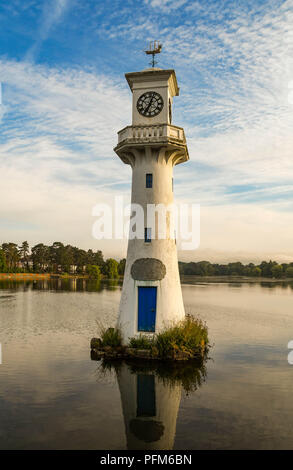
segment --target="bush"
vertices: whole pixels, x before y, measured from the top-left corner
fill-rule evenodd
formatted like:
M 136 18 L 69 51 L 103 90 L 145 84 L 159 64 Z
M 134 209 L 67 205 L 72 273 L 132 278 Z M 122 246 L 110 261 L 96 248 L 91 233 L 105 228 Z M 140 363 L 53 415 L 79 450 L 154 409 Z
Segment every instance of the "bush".
M 86 267 L 86 271 L 90 279 L 94 279 L 99 280 L 101 279 L 101 275 L 100 268 L 98 265 L 87 265 Z
M 188 315 L 187 318 L 158 334 L 155 339 L 155 345 L 158 350 L 159 356 L 163 358 L 168 356 L 174 352 L 181 351 L 190 354 L 190 358 L 195 354 L 208 349 L 209 342 L 208 339 L 208 330 L 206 324 L 199 319 L 195 319 Z
M 151 349 L 154 343 L 154 341 L 153 337 L 151 338 L 149 338 L 141 334 L 139 337 L 134 337 L 130 338 L 129 343 L 129 347 L 139 349 Z
M 107 277 L 109 279 L 115 279 L 119 278 L 118 267 L 118 263 L 115 259 L 111 258 L 110 258 L 106 260 L 106 261 L 103 268 L 104 273 Z

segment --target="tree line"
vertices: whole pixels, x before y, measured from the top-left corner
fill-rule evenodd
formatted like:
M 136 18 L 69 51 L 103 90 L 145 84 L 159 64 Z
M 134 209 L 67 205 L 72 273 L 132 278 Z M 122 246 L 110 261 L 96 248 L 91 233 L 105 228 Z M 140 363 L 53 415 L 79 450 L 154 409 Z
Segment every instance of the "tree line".
M 112 258 L 104 259 L 102 251 L 85 250 L 69 245 L 65 245 L 60 242 L 55 242 L 50 246 L 40 243 L 34 246 L 30 249 L 28 242 L 24 241 L 20 246 L 12 242 L 2 244 L 0 250 L 0 272 L 5 273 L 19 273 L 24 272 L 62 274 L 60 273 L 77 274 L 86 274 L 90 277 L 98 279 L 102 276 L 113 279 L 123 276 L 125 267 L 125 258 L 118 261 Z M 293 263 L 284 263 L 280 264 L 275 261 L 263 261 L 259 264 L 255 265 L 254 263 L 244 264 L 240 262 L 233 262 L 226 264 L 211 263 L 207 261 L 193 262 L 179 262 L 179 270 L 181 275 L 214 276 L 239 276 L 281 278 L 293 278 Z
M 293 278 L 293 263 L 284 263 L 280 264 L 275 261 L 270 260 L 269 262 L 263 261 L 259 264 L 255 265 L 254 263 L 244 264 L 240 262 L 233 262 L 226 264 L 209 263 L 208 261 L 192 262 L 187 263 L 179 262 L 179 270 L 181 275 L 213 276 L 238 276 L 261 277 L 275 278 L 279 279 L 284 278 Z
M 108 278 L 114 279 L 124 274 L 125 262 L 125 258 L 118 262 L 112 258 L 104 259 L 102 251 L 85 250 L 69 245 L 65 245 L 60 242 L 55 242 L 50 246 L 40 243 L 34 246 L 30 249 L 28 242 L 24 241 L 20 246 L 11 242 L 2 244 L 0 250 L 0 272 L 5 273 L 20 273 L 24 272 L 60 274 L 62 273 L 75 274 L 88 274 L 90 277 L 98 279 L 102 275 Z

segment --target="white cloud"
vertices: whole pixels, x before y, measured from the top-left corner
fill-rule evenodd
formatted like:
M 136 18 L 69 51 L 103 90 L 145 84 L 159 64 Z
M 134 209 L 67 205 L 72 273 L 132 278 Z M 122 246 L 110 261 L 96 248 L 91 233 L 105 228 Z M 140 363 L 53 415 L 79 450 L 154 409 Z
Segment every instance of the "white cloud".
M 112 195 L 117 184 L 122 192 L 130 183 L 130 168 L 123 165 L 112 150 L 116 143 L 116 133 L 130 118 L 130 103 L 127 89 L 105 77 L 79 70 L 68 70 L 64 71 L 30 64 L 2 60 L 0 64 L 1 68 L 1 79 L 4 84 L 4 100 L 6 112 L 1 129 L 0 164 L 1 181 L 0 192 L 1 234 L 2 240 L 16 240 L 29 239 L 33 244 L 41 240 L 48 243 L 57 239 L 80 245 L 86 248 L 98 244 L 91 237 L 93 218 L 91 214 L 92 207 L 97 203 L 109 198 L 108 184 Z M 111 250 L 118 255 L 119 247 L 111 246 Z
M 145 3 L 152 7 L 152 8 L 161 10 L 162 11 L 166 12 L 178 9 L 179 8 L 186 4 L 188 0 L 145 0 Z
M 65 12 L 70 6 L 71 0 L 47 0 L 44 4 L 39 27 L 36 36 L 36 40 L 32 47 L 27 51 L 25 58 L 28 61 L 34 60 L 38 54 L 42 44 L 48 37 L 53 27 L 59 22 L 60 22 Z
M 133 18 L 99 29 L 99 34 L 116 39 L 145 41 L 145 34 L 163 41 L 162 61 L 169 67 L 175 64 L 182 95 L 175 100 L 174 124 L 185 126 L 191 161 L 175 169 L 175 194 L 178 199 L 202 204 L 202 244 L 199 252 L 188 256 L 199 256 L 206 253 L 216 257 L 249 256 L 254 260 L 260 255 L 292 259 L 293 149 L 293 108 L 288 99 L 288 84 L 292 78 L 289 56 L 292 21 L 292 0 L 285 1 L 278 9 L 264 7 L 262 13 L 237 5 L 231 12 L 225 2 L 197 3 L 181 2 L 180 10 L 188 14 L 184 21 L 170 24 L 176 2 L 152 0 L 146 4 L 155 14 L 151 21 L 139 13 L 134 23 Z M 90 70 L 56 69 L 3 59 L 0 63 L 4 94 L 5 115 L 2 121 L 1 174 L 3 178 L 1 211 L 8 226 L 0 231 L 6 239 L 21 231 L 21 237 L 45 241 L 54 236 L 87 247 L 96 244 L 90 237 L 92 206 L 119 190 L 129 194 L 130 169 L 122 165 L 111 149 L 116 143 L 116 132 L 131 122 L 131 98 L 123 77 L 118 81 Z M 118 251 L 122 245 L 112 243 L 109 249 Z M 61 17 L 52 15 L 51 26 Z M 22 223 L 24 228 L 16 231 Z

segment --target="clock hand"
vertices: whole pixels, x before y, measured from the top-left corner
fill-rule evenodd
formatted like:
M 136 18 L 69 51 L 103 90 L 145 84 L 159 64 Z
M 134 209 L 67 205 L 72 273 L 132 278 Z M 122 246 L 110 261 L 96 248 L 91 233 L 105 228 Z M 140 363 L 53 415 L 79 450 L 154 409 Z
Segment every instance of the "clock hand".
M 146 109 L 145 108 L 145 113 L 148 111 L 152 103 L 154 96 L 154 92 L 151 97 L 151 99 Z

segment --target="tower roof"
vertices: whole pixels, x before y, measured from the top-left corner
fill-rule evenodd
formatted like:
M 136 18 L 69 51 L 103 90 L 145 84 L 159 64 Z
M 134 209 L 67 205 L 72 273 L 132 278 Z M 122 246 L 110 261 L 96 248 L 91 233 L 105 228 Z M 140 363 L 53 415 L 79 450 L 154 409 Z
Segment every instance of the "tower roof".
M 179 89 L 176 76 L 174 69 L 165 70 L 157 68 L 151 68 L 138 72 L 125 73 L 125 76 L 131 90 L 133 92 L 133 87 L 135 83 L 145 82 L 162 81 L 164 80 L 169 82 L 170 89 L 173 96 L 179 96 Z

